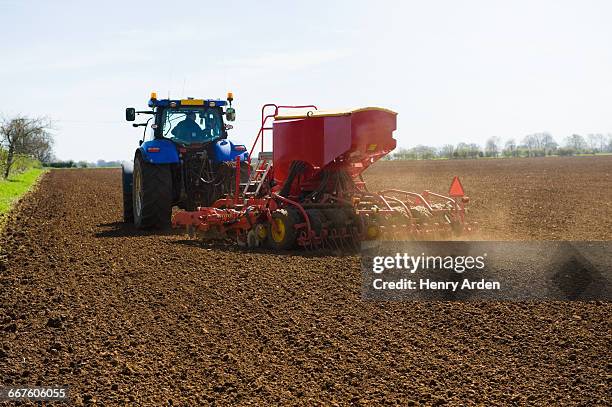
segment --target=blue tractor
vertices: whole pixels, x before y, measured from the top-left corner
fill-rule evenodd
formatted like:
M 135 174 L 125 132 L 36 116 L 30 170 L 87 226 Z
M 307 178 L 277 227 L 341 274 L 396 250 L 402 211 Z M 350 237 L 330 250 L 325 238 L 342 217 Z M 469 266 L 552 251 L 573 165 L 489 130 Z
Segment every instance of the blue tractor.
M 133 163 L 123 164 L 122 172 L 124 221 L 141 229 L 158 228 L 162 229 L 170 226 L 173 206 L 192 211 L 201 206 L 209 206 L 218 199 L 234 192 L 237 168 L 240 168 L 240 183 L 248 181 L 248 153 L 245 146 L 232 143 L 226 138 L 232 126 L 224 121 L 235 121 L 235 110 L 232 106 L 233 96 L 230 92 L 226 100 L 198 99 L 191 98 L 178 100 L 160 99 L 153 92 L 148 103 L 149 110 L 137 111 L 133 108 L 126 108 L 126 121 L 135 121 L 138 114 L 148 116 L 147 120 L 132 126 L 144 128 L 143 136 L 135 153 Z M 236 165 L 237 157 L 243 165 Z

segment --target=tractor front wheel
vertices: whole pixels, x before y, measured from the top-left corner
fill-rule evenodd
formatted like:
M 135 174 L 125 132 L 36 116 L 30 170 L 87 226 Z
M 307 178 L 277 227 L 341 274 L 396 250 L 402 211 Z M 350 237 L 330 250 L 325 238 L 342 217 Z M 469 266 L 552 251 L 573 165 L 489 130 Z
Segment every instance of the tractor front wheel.
M 164 229 L 170 226 L 172 209 L 172 176 L 171 169 L 169 165 L 146 163 L 141 155 L 137 155 L 134 161 L 133 184 L 133 201 L 134 223 L 136 227 L 142 229 L 155 228 Z
M 297 236 L 296 224 L 300 223 L 300 216 L 295 210 L 289 209 L 278 209 L 272 213 L 272 223 L 269 227 L 268 236 L 268 243 L 270 247 L 276 250 L 287 250 L 293 248 L 295 244 Z

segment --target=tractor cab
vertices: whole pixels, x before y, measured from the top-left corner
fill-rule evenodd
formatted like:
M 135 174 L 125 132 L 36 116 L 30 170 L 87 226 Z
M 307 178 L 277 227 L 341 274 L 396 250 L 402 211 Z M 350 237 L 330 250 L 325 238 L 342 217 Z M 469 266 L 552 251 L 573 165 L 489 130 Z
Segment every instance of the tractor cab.
M 190 107 L 188 108 L 166 108 L 159 115 L 159 120 L 161 123 L 160 132 L 163 137 L 171 140 L 176 143 L 188 145 L 197 144 L 204 144 L 227 136 L 222 117 L 222 113 L 219 108 L 208 108 L 202 107 L 198 108 Z
M 223 116 L 227 115 L 228 121 L 233 121 L 235 117 L 235 111 L 231 106 L 232 96 L 227 102 L 223 100 L 197 99 L 192 98 L 177 100 L 164 99 L 158 100 L 154 92 L 148 104 L 155 111 L 155 126 L 154 130 L 155 138 L 161 138 L 168 139 L 177 143 L 186 145 L 197 144 L 203 144 L 227 137 L 227 130 L 232 127 L 224 123 Z M 228 105 L 229 101 L 229 105 L 224 112 L 224 107 Z
M 136 121 L 136 115 L 146 114 L 152 116 L 145 122 L 132 125 L 136 127 L 145 126 L 145 131 L 140 146 L 147 144 L 155 152 L 161 151 L 163 145 L 170 146 L 163 141 L 169 141 L 177 145 L 198 148 L 223 139 L 227 139 L 228 133 L 232 126 L 224 122 L 224 115 L 226 121 L 235 121 L 235 109 L 231 106 L 233 99 L 232 93 L 228 93 L 228 101 L 217 99 L 158 99 L 154 91 L 148 103 L 151 110 L 145 111 L 137 111 L 133 108 L 126 108 L 126 121 Z M 166 159 L 157 160 L 162 157 L 149 156 L 145 145 L 143 152 L 147 160 L 156 163 L 165 163 Z M 220 162 L 236 157 L 219 156 L 214 158 Z M 146 131 L 148 127 L 152 136 L 147 139 Z M 247 155 L 240 159 L 246 161 Z M 156 151 L 158 147 L 160 151 Z

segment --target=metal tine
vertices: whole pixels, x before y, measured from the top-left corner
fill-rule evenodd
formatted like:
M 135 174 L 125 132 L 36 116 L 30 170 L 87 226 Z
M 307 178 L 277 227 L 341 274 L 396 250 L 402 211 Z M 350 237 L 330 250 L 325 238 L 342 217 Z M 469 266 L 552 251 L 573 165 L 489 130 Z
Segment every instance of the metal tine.
M 307 249 L 305 250 L 314 250 L 312 239 L 309 237 L 308 236 L 305 240 L 305 245 L 303 246 Z
M 329 250 L 333 250 L 333 246 L 332 244 L 331 237 L 328 235 L 325 240 L 325 247 Z
M 352 234 L 353 242 L 355 250 L 358 250 L 360 247 L 359 240 L 360 242 L 359 235 L 355 229 L 353 229 Z
M 342 252 L 343 251 L 347 250 L 346 249 L 344 234 L 343 234 L 339 236 L 339 240 Z
M 328 249 L 330 248 L 329 244 L 328 239 L 326 236 L 325 238 L 323 238 L 321 242 L 322 248 L 323 249 Z
M 334 236 L 332 236 L 332 241 L 334 245 L 336 250 L 341 250 L 341 249 L 337 240 L 338 239 L 337 234 L 337 233 L 334 233 Z M 335 228 L 334 231 L 335 232 Z

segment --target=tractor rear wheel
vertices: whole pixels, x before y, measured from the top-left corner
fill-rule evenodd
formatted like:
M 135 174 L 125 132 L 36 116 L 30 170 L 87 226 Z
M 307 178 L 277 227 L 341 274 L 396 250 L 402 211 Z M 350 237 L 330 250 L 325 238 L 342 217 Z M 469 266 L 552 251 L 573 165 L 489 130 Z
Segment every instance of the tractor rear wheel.
M 125 223 L 134 223 L 133 202 L 133 198 L 132 194 L 133 190 L 133 163 L 123 163 L 122 166 L 122 179 L 123 201 L 123 218 Z
M 275 250 L 287 250 L 292 248 L 295 246 L 297 235 L 297 231 L 294 226 L 300 222 L 300 216 L 294 209 L 278 209 L 271 214 L 273 224 L 269 225 L 268 236 L 268 245 Z
M 141 229 L 156 228 L 163 229 L 170 226 L 172 209 L 172 176 L 171 169 L 169 165 L 152 164 L 146 163 L 140 155 L 137 155 L 135 159 L 133 178 L 133 209 L 134 223 L 136 227 Z

